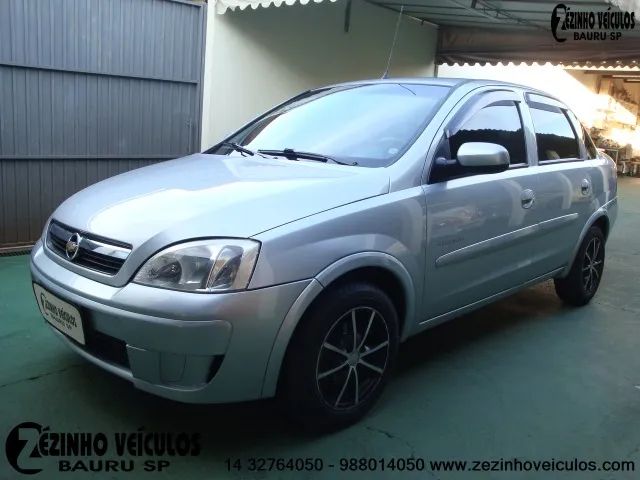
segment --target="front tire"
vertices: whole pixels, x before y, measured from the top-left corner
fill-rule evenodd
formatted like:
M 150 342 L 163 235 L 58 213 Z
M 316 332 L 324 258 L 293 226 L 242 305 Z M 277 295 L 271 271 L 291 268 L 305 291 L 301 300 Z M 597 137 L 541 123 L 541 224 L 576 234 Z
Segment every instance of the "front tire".
M 398 319 L 393 303 L 385 293 L 376 286 L 362 282 L 353 282 L 332 288 L 316 301 L 305 315 L 292 340 L 285 362 L 281 393 L 286 404 L 288 414 L 298 423 L 307 429 L 318 431 L 330 431 L 345 427 L 359 420 L 371 409 L 382 392 L 394 363 L 398 347 Z
M 556 293 L 562 300 L 571 305 L 578 306 L 586 305 L 593 297 L 597 291 L 604 270 L 605 252 L 605 239 L 601 229 L 593 225 L 587 232 L 579 249 L 568 275 L 564 278 L 554 279 Z

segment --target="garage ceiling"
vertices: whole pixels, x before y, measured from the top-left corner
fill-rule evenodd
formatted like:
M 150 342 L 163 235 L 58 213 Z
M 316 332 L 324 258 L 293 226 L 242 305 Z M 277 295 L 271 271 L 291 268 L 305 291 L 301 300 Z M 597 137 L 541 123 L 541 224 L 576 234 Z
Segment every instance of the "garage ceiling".
M 364 0 L 371 3 L 406 15 L 439 27 L 439 39 L 436 62 L 440 64 L 473 63 L 548 63 L 578 67 L 640 67 L 640 0 Z M 552 12 L 560 2 L 573 12 L 620 12 L 635 9 L 636 24 L 633 30 L 623 30 L 621 38 L 615 40 L 608 38 L 601 40 L 595 39 L 573 40 L 573 31 L 560 32 L 567 40 L 559 43 L 553 36 L 551 24 Z M 227 9 L 264 7 L 322 2 L 324 0 L 214 0 L 217 13 L 224 13 Z M 351 0 L 345 0 L 347 18 Z M 589 30 L 582 30 L 587 33 L 594 33 Z
M 553 8 L 561 2 L 572 10 L 587 10 L 604 11 L 611 5 L 609 1 L 599 0 L 566 1 L 556 0 L 410 0 L 404 2 L 397 0 L 372 0 L 374 3 L 398 10 L 404 5 L 404 13 L 413 17 L 443 26 L 495 28 L 506 29 L 537 29 L 550 31 L 550 19 Z
M 402 6 L 404 14 L 438 26 L 440 33 L 437 62 L 441 64 L 517 62 L 596 66 L 619 66 L 630 67 L 640 65 L 640 25 L 622 32 L 622 38 L 615 40 L 574 40 L 570 38 L 565 42 L 558 43 L 552 35 L 551 22 L 552 11 L 558 3 L 564 3 L 570 10 L 602 12 L 611 7 L 611 11 L 621 11 L 604 0 L 565 1 L 555 0 L 528 1 L 524 0 L 409 0 L 405 2 L 398 0 L 370 0 L 375 4 L 399 12 Z M 627 6 L 626 0 L 615 0 L 616 4 Z M 562 32 L 565 36 L 572 37 L 573 32 Z M 640 23 L 640 12 L 635 15 Z

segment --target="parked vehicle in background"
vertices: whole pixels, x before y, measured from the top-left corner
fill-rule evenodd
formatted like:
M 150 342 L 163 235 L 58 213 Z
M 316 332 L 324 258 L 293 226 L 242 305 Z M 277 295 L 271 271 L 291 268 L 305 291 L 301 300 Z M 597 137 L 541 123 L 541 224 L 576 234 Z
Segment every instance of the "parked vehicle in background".
M 355 82 L 308 91 L 269 111 L 206 152 L 129 172 L 95 184 L 67 200 L 54 212 L 32 254 L 31 268 L 37 302 L 54 332 L 82 356 L 148 392 L 184 402 L 230 402 L 280 395 L 297 421 L 315 428 L 338 428 L 358 420 L 374 405 L 389 377 L 401 342 L 414 334 L 541 281 L 554 278 L 557 294 L 570 305 L 585 305 L 595 294 L 603 274 L 606 239 L 617 215 L 616 165 L 597 151 L 584 129 L 564 103 L 542 92 L 499 82 L 426 78 Z

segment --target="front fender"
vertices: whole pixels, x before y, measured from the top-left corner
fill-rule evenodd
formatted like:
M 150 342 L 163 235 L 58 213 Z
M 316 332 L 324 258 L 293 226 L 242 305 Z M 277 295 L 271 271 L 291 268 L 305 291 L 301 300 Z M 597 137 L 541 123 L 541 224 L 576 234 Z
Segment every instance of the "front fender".
M 409 319 L 414 319 L 416 310 L 416 296 L 415 287 L 410 274 L 401 262 L 394 257 L 386 253 L 373 251 L 356 253 L 342 258 L 328 266 L 317 275 L 298 297 L 289 310 L 276 336 L 266 368 L 262 392 L 262 397 L 272 397 L 276 392 L 279 376 L 288 345 L 299 322 L 305 312 L 315 299 L 324 291 L 327 286 L 340 277 L 350 272 L 363 267 L 376 267 L 383 268 L 394 274 L 402 284 L 405 293 L 406 311 L 401 334 L 401 341 L 409 335 L 413 322 Z

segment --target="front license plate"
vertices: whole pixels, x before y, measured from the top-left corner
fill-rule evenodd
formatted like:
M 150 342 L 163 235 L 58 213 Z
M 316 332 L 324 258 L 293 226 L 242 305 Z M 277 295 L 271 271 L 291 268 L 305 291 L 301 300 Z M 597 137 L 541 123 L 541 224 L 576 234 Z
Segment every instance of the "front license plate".
M 33 287 L 39 308 L 46 321 L 63 333 L 67 335 L 84 346 L 85 340 L 81 317 L 79 312 L 76 308 L 52 294 L 34 282 Z

